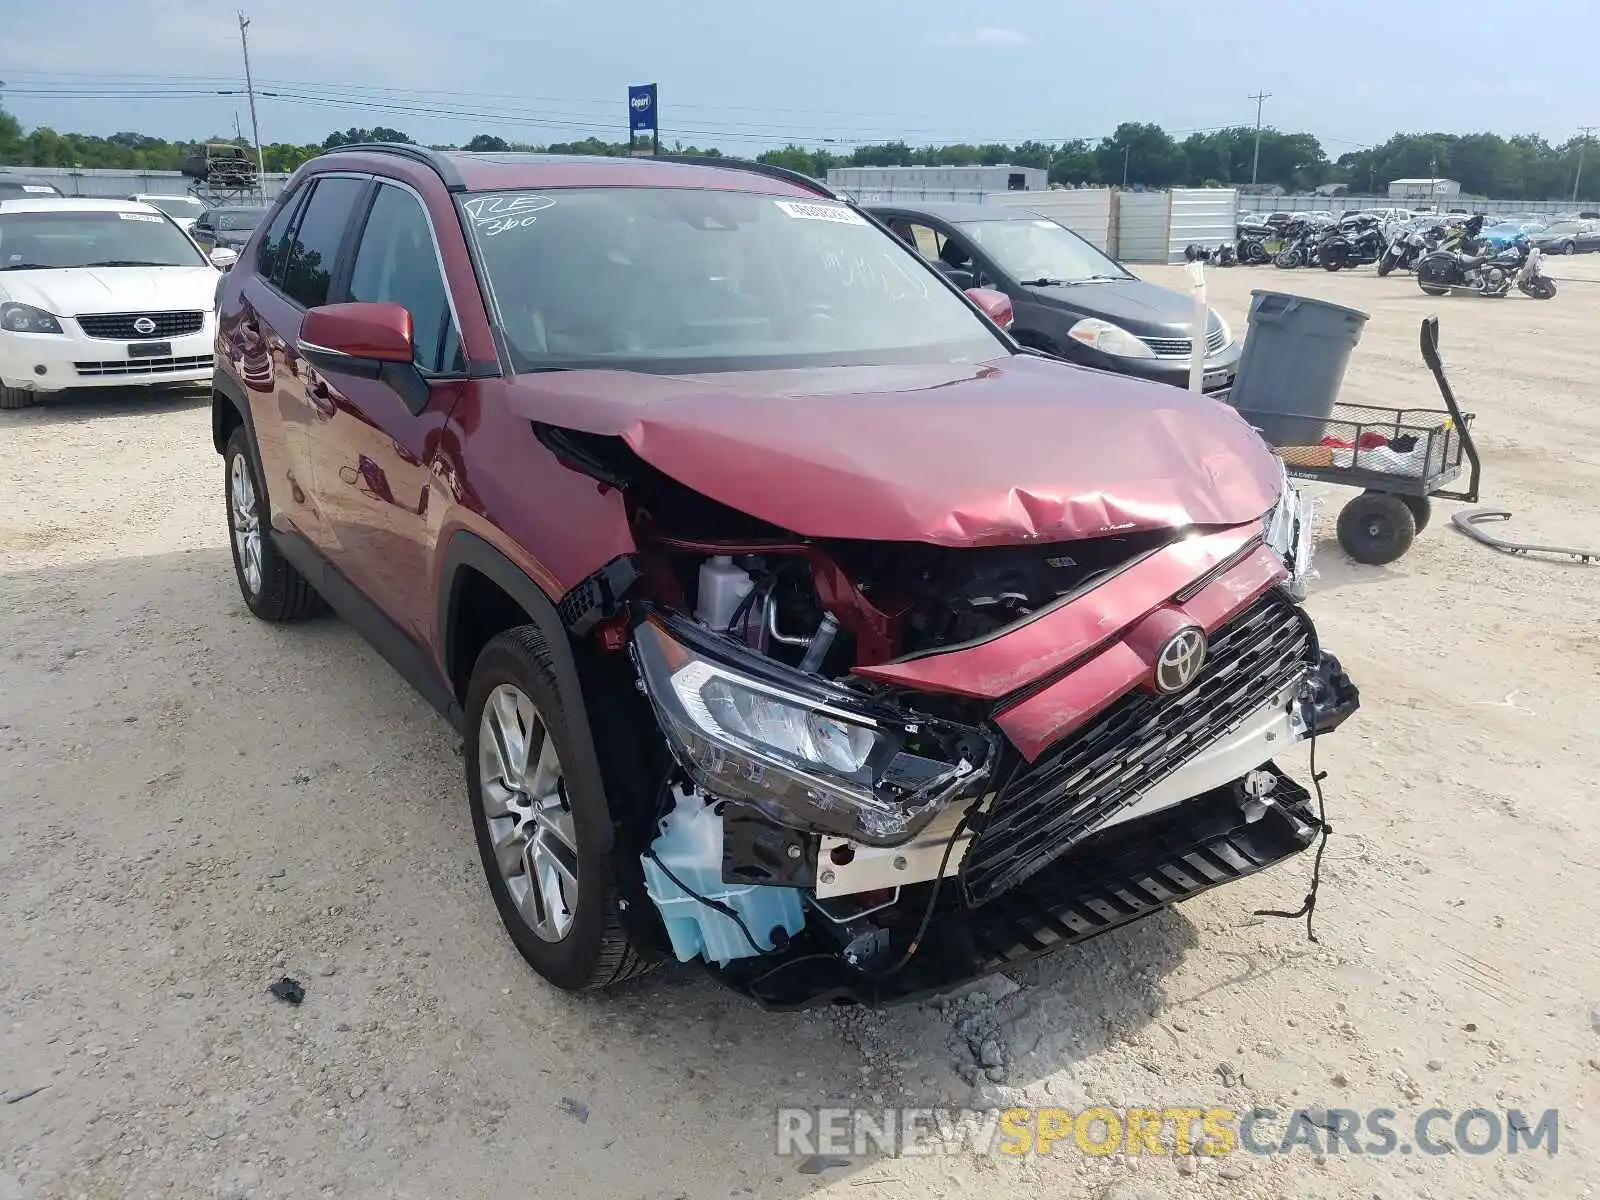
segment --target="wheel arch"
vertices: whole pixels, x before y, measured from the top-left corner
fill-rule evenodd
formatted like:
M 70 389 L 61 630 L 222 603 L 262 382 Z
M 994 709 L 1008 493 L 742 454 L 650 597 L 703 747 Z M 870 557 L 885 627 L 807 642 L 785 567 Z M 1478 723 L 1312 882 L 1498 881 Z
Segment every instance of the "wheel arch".
M 575 761 L 567 766 L 601 797 L 609 797 L 596 750 L 596 737 L 572 645 L 554 602 L 533 579 L 491 543 L 469 530 L 457 530 L 450 538 L 442 554 L 438 605 L 438 649 L 449 685 L 463 707 L 476 656 L 495 635 L 517 624 L 528 624 L 538 629 L 548 650 L 555 676 L 565 698 L 564 718 L 575 743 Z M 604 826 L 605 852 L 610 850 L 616 827 L 609 820 Z

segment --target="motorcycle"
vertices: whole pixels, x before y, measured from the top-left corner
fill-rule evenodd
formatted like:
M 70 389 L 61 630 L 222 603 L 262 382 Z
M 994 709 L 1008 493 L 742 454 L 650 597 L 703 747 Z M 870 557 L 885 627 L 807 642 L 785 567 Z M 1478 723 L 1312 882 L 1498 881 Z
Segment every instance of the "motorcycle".
M 1431 251 L 1416 265 L 1416 277 L 1420 288 L 1429 295 L 1440 296 L 1452 293 L 1472 294 L 1486 298 L 1499 298 L 1506 295 L 1514 284 L 1522 294 L 1538 300 L 1553 299 L 1557 292 L 1555 281 L 1542 273 L 1543 253 L 1520 238 L 1498 251 L 1476 255 L 1461 249 L 1442 249 Z
M 1267 264 L 1282 246 L 1279 228 L 1271 223 L 1242 224 L 1238 227 L 1236 241 L 1236 255 L 1240 262 L 1249 265 Z
M 1224 243 L 1214 248 L 1207 248 L 1198 244 L 1190 244 L 1185 251 L 1185 260 L 1192 262 L 1197 261 L 1220 267 L 1234 267 L 1238 262 L 1236 247 L 1230 243 Z
M 1331 222 L 1316 218 L 1297 218 L 1289 223 L 1284 230 L 1282 247 L 1273 259 L 1274 265 L 1281 269 L 1295 269 L 1307 265 L 1316 260 L 1319 242 L 1334 229 Z
M 1331 233 L 1319 243 L 1317 250 L 1317 261 L 1327 270 L 1332 272 L 1380 261 L 1387 249 L 1378 218 L 1362 213 L 1356 213 L 1341 219 Z

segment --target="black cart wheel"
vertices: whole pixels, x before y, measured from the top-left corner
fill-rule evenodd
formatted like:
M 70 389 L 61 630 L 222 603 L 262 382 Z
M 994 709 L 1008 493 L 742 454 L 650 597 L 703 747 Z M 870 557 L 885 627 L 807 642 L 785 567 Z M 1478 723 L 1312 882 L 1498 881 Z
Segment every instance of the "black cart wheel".
M 1416 533 L 1420 534 L 1428 525 L 1431 518 L 1431 502 L 1428 496 L 1417 496 L 1407 495 L 1399 497 L 1412 513 Z
M 1345 505 L 1338 518 L 1337 533 L 1339 542 L 1353 560 L 1369 565 L 1382 565 L 1395 561 L 1406 553 L 1415 538 L 1417 526 L 1413 511 L 1404 498 L 1386 493 L 1365 492 Z

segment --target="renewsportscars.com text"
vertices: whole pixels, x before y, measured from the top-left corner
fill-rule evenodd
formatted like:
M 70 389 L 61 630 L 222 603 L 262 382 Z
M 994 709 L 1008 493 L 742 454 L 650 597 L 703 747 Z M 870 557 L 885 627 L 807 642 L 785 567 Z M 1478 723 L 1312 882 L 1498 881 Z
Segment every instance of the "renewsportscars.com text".
M 1559 1148 L 1559 1109 L 1528 1115 L 1519 1110 L 1429 1108 L 1410 1115 L 1391 1109 L 1298 1109 L 1286 1113 L 1264 1108 L 1115 1108 L 1099 1106 L 1076 1111 L 1051 1107 L 980 1110 L 941 1108 L 785 1108 L 777 1110 L 776 1145 L 778 1155 L 895 1156 L 962 1154 L 1017 1156 L 1077 1153 L 1092 1155 L 1318 1155 L 1411 1155 L 1557 1153 Z

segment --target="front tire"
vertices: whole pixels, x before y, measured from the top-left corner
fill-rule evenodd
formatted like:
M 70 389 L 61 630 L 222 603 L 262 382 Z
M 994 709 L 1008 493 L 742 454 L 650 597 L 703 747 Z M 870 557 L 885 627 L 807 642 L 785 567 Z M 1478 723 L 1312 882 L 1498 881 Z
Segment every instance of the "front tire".
M 225 489 L 232 555 L 238 586 L 248 608 L 257 618 L 274 623 L 292 622 L 316 614 L 326 607 L 321 597 L 272 542 L 264 490 L 256 472 L 246 429 L 241 425 L 235 428 L 225 447 Z
M 19 410 L 33 405 L 35 400 L 35 393 L 29 390 L 0 385 L 0 410 Z
M 1565 255 L 1575 255 L 1577 252 L 1577 246 L 1576 242 L 1572 240 L 1568 240 L 1562 244 L 1561 253 Z
M 1386 253 L 1379 261 L 1377 265 L 1377 275 L 1380 277 L 1386 277 L 1394 269 L 1395 261 L 1395 257 Z
M 1344 505 L 1337 522 L 1337 534 L 1340 544 L 1351 558 L 1366 565 L 1385 565 L 1398 559 L 1408 551 L 1416 535 L 1417 525 L 1412 510 L 1404 498 L 1386 493 L 1368 491 Z
M 586 850 L 611 827 L 607 798 L 562 767 L 577 760 L 577 739 L 589 734 L 568 724 L 568 709 L 583 712 L 583 698 L 562 695 L 547 642 L 536 625 L 523 625 L 496 635 L 481 652 L 470 679 L 466 704 L 466 772 L 472 821 L 490 892 L 505 929 L 521 955 L 538 974 L 557 987 L 569 991 L 606 988 L 640 975 L 653 963 L 629 939 L 618 919 L 616 854 Z

